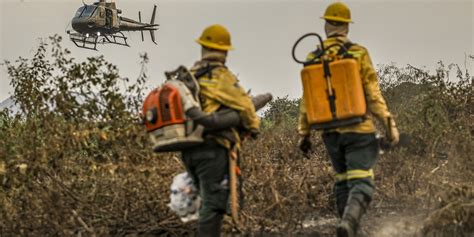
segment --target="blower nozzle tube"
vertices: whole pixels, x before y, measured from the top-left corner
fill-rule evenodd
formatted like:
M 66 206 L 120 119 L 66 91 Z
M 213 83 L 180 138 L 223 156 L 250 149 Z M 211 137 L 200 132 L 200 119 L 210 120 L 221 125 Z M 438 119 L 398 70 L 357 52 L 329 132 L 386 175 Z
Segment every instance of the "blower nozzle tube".
M 186 111 L 186 115 L 192 119 L 196 123 L 204 126 L 206 132 L 216 131 L 224 129 L 231 127 L 236 127 L 241 125 L 241 119 L 238 111 L 229 108 L 225 109 L 209 114 L 204 112 L 199 108 L 195 107 Z M 265 94 L 261 94 L 251 98 L 254 105 L 256 111 L 261 109 L 274 98 L 269 92 Z

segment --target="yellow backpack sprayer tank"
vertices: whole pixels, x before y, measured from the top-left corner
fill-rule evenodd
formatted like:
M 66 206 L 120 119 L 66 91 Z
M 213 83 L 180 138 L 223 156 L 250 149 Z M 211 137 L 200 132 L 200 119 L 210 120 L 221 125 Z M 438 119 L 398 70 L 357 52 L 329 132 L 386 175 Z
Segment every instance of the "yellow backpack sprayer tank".
M 308 33 L 297 40 L 293 47 L 292 54 L 295 61 L 305 66 L 301 72 L 301 78 L 303 86 L 303 95 L 307 111 L 307 119 L 312 128 L 317 130 L 341 127 L 359 123 L 363 121 L 365 117 L 367 109 L 364 92 L 360 75 L 358 62 L 348 52 L 349 45 L 339 44 L 335 44 L 325 48 L 321 37 L 315 33 Z M 295 53 L 296 46 L 307 36 L 318 36 L 321 48 L 314 53 L 315 57 L 308 61 L 301 61 L 296 58 Z M 339 47 L 337 54 L 331 54 L 329 49 L 335 47 Z

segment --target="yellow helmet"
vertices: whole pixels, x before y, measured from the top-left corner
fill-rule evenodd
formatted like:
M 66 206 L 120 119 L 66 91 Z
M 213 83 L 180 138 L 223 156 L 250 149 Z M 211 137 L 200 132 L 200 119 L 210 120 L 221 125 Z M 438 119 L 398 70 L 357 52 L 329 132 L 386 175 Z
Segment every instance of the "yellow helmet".
M 321 17 L 321 18 L 326 20 L 339 22 L 348 23 L 352 23 L 350 9 L 344 3 L 340 2 L 336 2 L 328 6 L 323 17 Z
M 199 39 L 196 40 L 196 42 L 203 46 L 213 49 L 222 50 L 224 51 L 233 50 L 233 48 L 231 44 L 231 39 L 230 34 L 226 28 L 224 26 L 216 24 L 217 25 L 212 25 L 206 28 L 203 32 Z

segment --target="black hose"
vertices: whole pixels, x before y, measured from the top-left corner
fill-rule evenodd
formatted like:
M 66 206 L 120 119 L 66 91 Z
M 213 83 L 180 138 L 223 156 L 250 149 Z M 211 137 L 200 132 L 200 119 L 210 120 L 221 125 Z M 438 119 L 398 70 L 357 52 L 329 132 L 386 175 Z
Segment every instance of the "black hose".
M 316 33 L 307 33 L 299 38 L 295 43 L 293 46 L 292 51 L 292 56 L 294 60 L 298 63 L 305 65 L 310 64 L 316 60 L 321 57 L 330 49 L 337 46 L 343 49 L 345 53 L 349 50 L 342 44 L 338 43 L 332 45 L 327 48 L 324 47 L 323 41 L 320 35 Z M 296 48 L 301 41 L 310 36 L 317 36 L 320 42 L 321 49 L 319 52 L 312 60 L 308 61 L 301 61 L 297 59 L 295 54 Z
M 209 114 L 205 113 L 199 107 L 194 107 L 186 112 L 186 115 L 191 118 L 194 122 L 203 126 L 207 132 L 212 131 L 216 131 L 228 128 L 234 126 L 238 126 L 240 123 L 240 118 L 238 112 L 234 111 L 235 110 L 228 109 Z
M 321 46 L 322 52 L 325 52 L 327 50 L 324 48 L 323 41 L 320 35 L 316 33 L 308 33 L 302 36 L 297 40 L 293 46 L 292 51 L 292 56 L 294 60 L 298 63 L 303 64 L 307 63 L 307 61 L 301 61 L 296 58 L 295 51 L 298 44 L 304 39 L 310 36 L 314 36 L 318 37 Z

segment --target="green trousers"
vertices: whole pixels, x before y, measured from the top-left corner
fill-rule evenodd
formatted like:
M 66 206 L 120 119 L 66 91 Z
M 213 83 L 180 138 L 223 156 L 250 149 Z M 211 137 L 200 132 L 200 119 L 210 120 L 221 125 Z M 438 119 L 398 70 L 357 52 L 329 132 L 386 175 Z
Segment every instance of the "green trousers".
M 368 204 L 372 199 L 374 191 L 373 173 L 372 169 L 377 159 L 379 152 L 379 146 L 375 134 L 349 133 L 343 133 L 332 132 L 328 133 L 323 133 L 323 140 L 330 156 L 333 167 L 336 173 L 336 182 L 334 186 L 334 193 L 339 216 L 342 217 L 347 201 L 352 197 L 364 197 L 362 201 Z
M 199 211 L 199 222 L 200 224 L 212 221 L 218 217 L 226 213 L 229 194 L 228 178 L 229 176 L 229 157 L 228 150 L 214 142 L 209 141 L 200 146 L 183 151 L 182 152 L 182 159 L 189 174 L 190 174 L 199 190 L 202 202 L 201 208 Z

